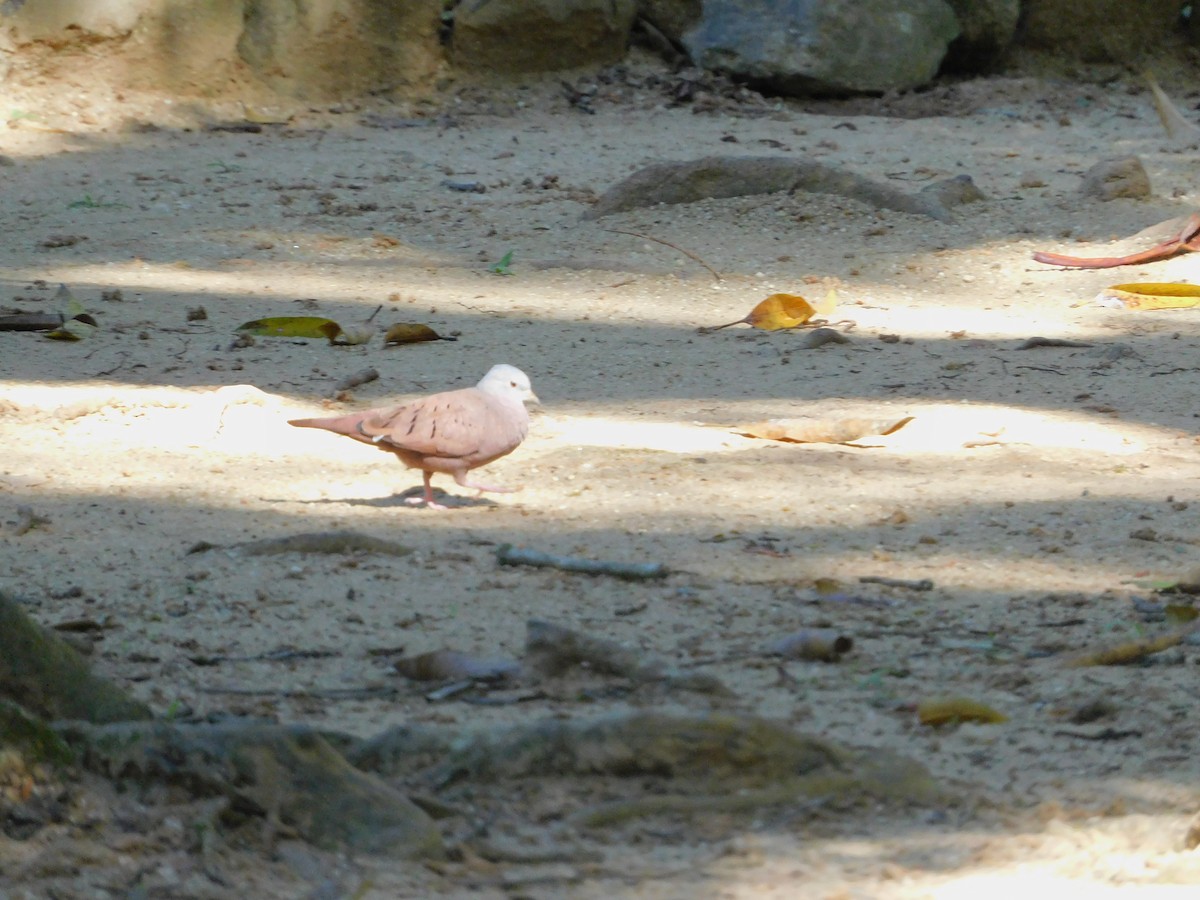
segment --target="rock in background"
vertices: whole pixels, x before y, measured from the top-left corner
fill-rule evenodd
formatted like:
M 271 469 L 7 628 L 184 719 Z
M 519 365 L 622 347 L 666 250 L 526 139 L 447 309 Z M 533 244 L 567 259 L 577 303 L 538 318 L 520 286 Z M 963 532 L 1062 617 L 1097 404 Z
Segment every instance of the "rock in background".
M 182 93 L 217 94 L 244 90 L 248 85 L 264 86 L 278 95 L 307 100 L 356 96 L 369 91 L 427 89 L 445 61 L 439 38 L 443 0 L 210 0 L 201 4 L 185 0 L 98 0 L 85 4 L 56 0 L 8 0 L 0 5 L 0 81 L 9 73 L 17 54 L 40 58 L 36 68 L 53 76 L 56 64 L 81 47 L 100 60 L 117 59 L 122 63 L 107 74 L 100 65 L 95 70 L 132 87 L 158 87 Z
M 1134 63 L 1142 59 L 1142 54 L 1161 49 L 1180 28 L 1180 15 L 1185 4 L 1164 0 L 1023 0 L 1020 43 L 1032 50 L 1048 51 L 1065 59 L 1088 63 Z
M 549 71 L 615 63 L 626 54 L 636 11 L 634 0 L 469 0 L 457 6 L 454 17 L 453 58 L 455 66 L 466 71 L 508 74 Z
M 785 95 L 834 95 L 913 88 L 926 83 L 936 75 L 951 41 L 959 35 L 959 26 L 952 9 L 940 0 L 706 0 L 700 21 L 682 36 L 682 43 L 695 63 Z
M 796 96 L 878 94 L 922 88 L 942 73 L 1069 72 L 1077 65 L 1133 66 L 1193 51 L 1185 46 L 1200 30 L 1176 0 L 459 0 L 96 0 L 3 0 L 0 4 L 0 84 L 61 86 L 64 91 L 101 84 L 117 91 L 130 87 L 164 95 L 264 104 L 280 98 L 309 103 L 377 94 L 410 99 L 429 97 L 451 84 L 455 72 L 474 79 L 518 79 L 547 72 L 597 69 L 623 60 L 636 30 L 673 66 L 685 62 L 770 93 Z M 1183 81 L 1189 81 L 1192 62 L 1177 63 Z

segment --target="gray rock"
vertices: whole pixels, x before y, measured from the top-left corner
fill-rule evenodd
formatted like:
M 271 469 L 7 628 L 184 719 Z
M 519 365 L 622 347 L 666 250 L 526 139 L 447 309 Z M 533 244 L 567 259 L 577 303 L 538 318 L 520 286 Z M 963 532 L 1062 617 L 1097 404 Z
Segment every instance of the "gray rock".
M 802 95 L 811 94 L 839 95 L 913 88 L 934 78 L 951 42 L 960 32 L 953 10 L 941 0 L 707 0 L 700 21 L 683 36 L 683 43 L 696 65 L 725 72 L 782 94 Z
M 547 71 L 613 63 L 622 58 L 626 51 L 636 11 L 635 0 L 469 0 L 456 8 L 452 52 L 456 66 L 467 71 L 482 71 L 503 74 Z
M 1151 196 L 1151 186 L 1148 174 L 1139 158 L 1135 156 L 1102 161 L 1092 166 L 1084 175 L 1080 190 L 1083 195 L 1106 201 L 1121 198 L 1142 199 Z
M 972 73 L 986 72 L 995 68 L 1015 39 L 1020 11 L 1020 0 L 945 0 L 955 12 L 961 33 L 950 45 L 943 68 L 956 71 Z

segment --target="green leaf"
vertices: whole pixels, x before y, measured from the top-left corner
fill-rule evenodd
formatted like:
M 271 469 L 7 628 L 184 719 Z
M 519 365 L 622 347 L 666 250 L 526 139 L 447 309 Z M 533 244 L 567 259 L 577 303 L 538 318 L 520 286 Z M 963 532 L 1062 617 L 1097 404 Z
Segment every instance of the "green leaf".
M 333 341 L 342 331 L 341 325 L 332 320 L 324 317 L 306 316 L 279 316 L 250 321 L 238 326 L 236 331 L 258 336 L 315 339 L 323 338 Z
M 489 267 L 489 271 L 499 275 L 509 276 L 513 274 L 510 269 L 514 253 L 510 250 L 504 254 L 498 262 Z

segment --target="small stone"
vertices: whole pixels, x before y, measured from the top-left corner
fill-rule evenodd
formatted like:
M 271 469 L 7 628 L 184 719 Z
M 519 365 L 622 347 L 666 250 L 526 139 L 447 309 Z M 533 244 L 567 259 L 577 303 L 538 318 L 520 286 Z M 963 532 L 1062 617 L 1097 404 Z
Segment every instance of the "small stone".
M 1085 173 L 1080 190 L 1083 195 L 1106 201 L 1121 198 L 1140 199 L 1149 197 L 1151 193 L 1151 186 L 1148 174 L 1139 158 L 1135 156 L 1107 160 L 1097 163 Z

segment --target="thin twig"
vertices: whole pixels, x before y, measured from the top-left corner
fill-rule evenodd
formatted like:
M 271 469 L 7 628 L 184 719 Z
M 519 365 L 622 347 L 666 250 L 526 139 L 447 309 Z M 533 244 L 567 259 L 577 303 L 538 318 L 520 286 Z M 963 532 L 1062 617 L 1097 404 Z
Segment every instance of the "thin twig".
M 927 579 L 911 580 L 869 575 L 859 577 L 859 583 L 878 584 L 884 586 L 904 588 L 916 591 L 930 591 L 935 587 L 932 580 Z
M 120 359 L 116 365 L 109 369 L 95 373 L 90 377 L 100 377 L 110 375 L 122 368 L 128 358 L 128 354 L 124 352 L 119 353 Z
M 695 261 L 708 270 L 718 282 L 723 280 L 721 274 L 698 255 L 671 242 L 654 236 L 634 231 L 618 229 L 606 229 L 607 231 L 645 239 L 665 245 L 681 253 Z
M 391 697 L 400 693 L 396 687 L 371 687 L 336 689 L 260 689 L 252 689 L 216 686 L 199 689 L 202 694 L 223 694 L 241 696 L 253 696 L 339 700 L 366 699 L 380 697 Z

